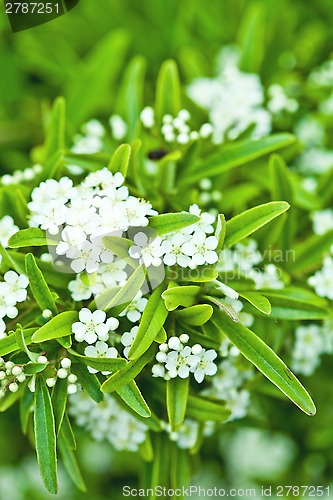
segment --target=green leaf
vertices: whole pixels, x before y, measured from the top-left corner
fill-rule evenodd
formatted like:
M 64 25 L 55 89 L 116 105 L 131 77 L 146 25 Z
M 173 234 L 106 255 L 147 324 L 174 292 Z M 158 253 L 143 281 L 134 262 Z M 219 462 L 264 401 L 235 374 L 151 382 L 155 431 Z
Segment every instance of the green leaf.
M 271 202 L 254 207 L 238 215 L 227 221 L 226 230 L 225 247 L 227 248 L 232 246 L 248 236 L 289 209 L 290 206 L 287 202 L 281 201 L 279 202 Z
M 225 146 L 220 153 L 216 154 L 196 165 L 181 179 L 178 185 L 182 187 L 192 184 L 203 178 L 215 176 L 234 168 L 245 164 L 249 162 L 295 142 L 295 137 L 290 134 L 283 133 L 269 136 L 258 140 L 248 139 L 235 142 Z
M 44 157 L 45 159 L 49 159 L 58 153 L 64 150 L 65 144 L 65 101 L 63 97 L 58 97 L 55 101 L 51 110 L 47 127 L 47 128 Z
M 131 154 L 131 146 L 127 144 L 121 144 L 113 154 L 109 163 L 108 168 L 112 173 L 121 172 L 125 178 L 126 177 L 129 163 Z
M 55 303 L 54 298 L 46 282 L 42 273 L 38 267 L 35 260 L 34 255 L 30 253 L 26 255 L 25 261 L 26 271 L 29 280 L 29 284 L 32 292 L 38 304 L 42 311 L 49 309 L 55 316 L 57 313 L 57 308 Z
M 17 392 L 10 392 L 8 391 L 4 397 L 0 399 L 0 411 L 1 413 L 6 411 L 20 399 L 24 392 L 27 384 L 27 382 L 20 384 L 18 389 Z
M 183 379 L 179 377 L 166 381 L 166 403 L 168 416 L 171 429 L 172 433 L 178 431 L 184 422 L 187 404 L 189 388 L 189 377 Z
M 129 255 L 129 248 L 133 245 L 133 241 L 126 238 L 121 237 L 117 236 L 105 236 L 103 239 L 103 244 L 121 259 L 125 261 L 129 265 L 135 269 L 138 267 L 138 262 L 136 259 L 132 259 Z
M 71 371 L 78 377 L 78 380 L 83 389 L 84 389 L 95 402 L 99 403 L 103 401 L 104 396 L 100 389 L 101 385 L 98 378 L 93 374 L 89 372 L 86 366 L 81 363 L 72 363 Z
M 171 460 L 172 466 L 170 469 L 170 475 L 171 487 L 175 490 L 180 489 L 181 492 L 183 488 L 188 488 L 192 477 L 191 463 L 188 449 L 180 449 L 175 442 L 171 449 Z
M 48 491 L 53 494 L 56 494 L 58 490 L 57 477 L 56 437 L 55 430 L 55 424 L 50 395 L 47 387 L 43 378 L 40 376 L 36 378 L 35 398 L 34 421 L 37 458 L 42 479 Z
M 147 404 L 143 398 L 141 393 L 135 382 L 131 381 L 125 386 L 116 391 L 120 397 L 128 406 L 142 417 L 147 418 L 151 417 L 151 413 L 149 408 Z
M 5 356 L 3 355 L 9 354 L 19 349 L 19 346 L 17 342 L 17 338 L 15 333 L 13 333 L 2 339 L 0 339 L 0 356 Z M 23 330 L 24 339 L 26 344 L 28 345 L 31 343 L 33 334 L 38 329 L 34 328 L 29 328 Z
M 32 412 L 32 410 L 34 399 L 34 393 L 33 393 L 28 389 L 26 389 L 23 393 L 21 398 L 20 399 L 20 419 L 22 430 L 22 431 L 26 436 L 28 429 L 29 418 Z
M 19 274 L 23 273 L 25 271 L 24 270 L 20 263 L 17 263 L 15 258 L 5 249 L 1 243 L 0 244 L 0 254 L 2 257 L 1 263 L 5 264 L 6 265 L 10 268 L 14 270 Z M 0 265 L 1 268 L 1 264 Z
M 87 489 L 80 471 L 78 464 L 76 460 L 75 455 L 72 449 L 68 447 L 64 439 L 59 439 L 59 447 L 60 451 L 63 461 L 65 467 L 70 477 L 75 485 L 79 490 L 83 492 L 87 492 Z
M 217 224 L 215 234 L 215 236 L 218 240 L 218 244 L 216 248 L 216 251 L 222 250 L 223 247 L 226 234 L 226 228 L 227 230 L 226 221 L 224 214 L 219 214 L 217 220 Z
M 24 333 L 22 328 L 19 324 L 18 327 L 16 331 L 15 332 L 16 341 L 18 346 L 21 351 L 26 353 L 28 357 L 33 363 L 35 365 L 39 356 L 38 354 L 30 352 L 26 344 L 25 339 Z M 34 372 L 32 373 L 37 373 L 35 372 Z
M 250 330 L 240 323 L 235 323 L 225 314 L 216 310 L 214 314 L 219 322 L 221 330 L 249 361 L 251 362 L 275 385 L 292 401 L 303 411 L 308 415 L 313 416 L 316 412 L 315 406 L 311 398 L 299 381 L 280 358 L 275 353 L 275 352 Z
M 180 109 L 181 104 L 180 91 L 180 85 L 177 66 L 173 60 L 167 60 L 162 64 L 157 81 L 156 99 L 155 108 L 157 120 L 161 124 L 162 118 L 165 114 L 170 114 L 173 116 L 177 115 Z
M 135 55 L 127 66 L 119 90 L 116 100 L 116 105 L 115 112 L 120 114 L 126 121 L 128 128 L 126 136 L 129 140 L 134 139 L 138 134 L 140 126 L 140 113 L 143 107 L 144 82 L 146 67 L 146 59 L 140 55 Z
M 38 246 L 58 245 L 58 241 L 52 239 L 47 237 L 44 231 L 38 228 L 27 228 L 29 229 L 24 229 L 14 234 L 9 240 L 8 244 L 9 248 L 22 248 L 32 246 Z
M 65 411 L 64 417 L 62 421 L 61 430 L 61 436 L 65 441 L 68 447 L 73 450 L 76 450 L 76 442 L 74 434 L 68 415 L 67 411 Z
M 144 460 L 148 462 L 152 462 L 154 458 L 154 454 L 151 440 L 149 431 L 148 433 L 147 431 L 145 440 L 143 443 L 139 444 L 139 447 L 138 447 L 140 455 L 143 459 Z
M 150 346 L 163 326 L 168 313 L 161 296 L 162 290 L 164 290 L 164 286 L 163 284 L 156 288 L 149 298 L 145 308 L 143 312 L 138 331 L 128 354 L 128 359 L 136 359 L 143 355 Z
M 272 308 L 272 317 L 289 320 L 310 320 L 330 318 L 330 314 L 328 310 L 317 306 L 316 304 L 303 301 L 284 293 L 284 290 L 280 290 L 275 292 L 265 291 L 265 295 L 270 301 Z
M 95 298 L 95 302 L 98 306 L 98 308 L 107 311 L 118 306 L 122 306 L 121 310 L 117 313 L 126 308 L 127 304 L 131 302 L 135 297 L 140 290 L 145 281 L 145 274 L 143 265 L 140 265 L 131 275 L 126 282 L 124 286 L 120 287 L 115 294 L 106 292 L 100 295 Z
M 175 213 L 163 214 L 149 217 L 149 226 L 155 229 L 159 235 L 163 235 L 172 232 L 180 231 L 179 230 L 194 224 L 200 220 L 198 216 L 185 212 Z
M 68 115 L 71 123 L 76 127 L 86 119 L 105 107 L 105 96 L 110 94 L 125 60 L 129 40 L 127 34 L 121 31 L 115 31 L 113 30 L 98 41 L 85 59 L 81 64 L 79 71 L 75 72 L 74 77 L 70 80 L 66 94 L 67 99 Z
M 68 383 L 67 379 L 58 379 L 55 386 L 53 387 L 51 399 L 53 407 L 54 412 L 55 422 L 56 435 L 58 435 L 62 424 L 66 408 L 67 402 L 67 398 L 68 394 L 67 391 L 68 387 Z
M 320 262 L 321 262 L 325 253 L 328 252 L 333 244 L 333 230 L 331 230 L 322 235 L 314 235 L 303 241 L 294 247 L 294 253 L 295 259 L 289 262 L 288 268 L 293 275 L 303 274 L 315 270 Z
M 206 398 L 195 396 L 189 395 L 188 400 L 186 415 L 190 418 L 201 421 L 208 421 L 223 422 L 227 420 L 231 416 L 231 412 L 229 408 L 227 408 L 224 401 L 214 400 Z
M 32 337 L 32 341 L 35 343 L 41 342 L 71 335 L 72 331 L 72 325 L 78 318 L 78 313 L 75 311 L 67 311 L 59 314 L 53 318 L 35 332 Z
M 200 286 L 190 285 L 188 286 L 177 286 L 171 287 L 162 293 L 162 298 L 164 299 L 166 308 L 171 311 L 177 308 L 178 306 L 189 307 L 195 304 L 195 300 L 200 291 Z
M 218 272 L 210 265 L 205 265 L 197 267 L 196 269 L 183 268 L 172 269 L 172 275 L 177 274 L 175 277 L 175 281 L 187 282 L 202 283 L 209 282 L 216 279 L 218 276 Z
M 104 358 L 100 357 L 96 358 L 78 354 L 73 350 L 69 348 L 68 352 L 77 359 L 86 365 L 97 370 L 102 371 L 111 371 L 111 372 L 119 370 L 125 366 L 126 366 L 127 362 L 124 358 Z
M 48 363 L 29 362 L 25 365 L 24 369 L 24 373 L 33 375 L 34 374 L 41 373 L 46 368 L 47 364 Z
M 239 45 L 241 50 L 240 70 L 250 73 L 260 73 L 261 65 L 264 54 L 266 43 L 266 32 L 265 5 L 257 3 L 250 3 L 244 13 L 243 13 L 238 34 Z
M 240 296 L 244 298 L 260 311 L 265 314 L 268 315 L 271 313 L 272 309 L 271 305 L 268 299 L 264 296 L 258 292 L 240 292 Z
M 200 326 L 207 322 L 213 314 L 213 309 L 211 305 L 205 304 L 198 304 L 200 305 L 195 305 L 184 309 L 175 311 L 175 314 L 182 320 L 189 325 Z
M 109 393 L 118 390 L 133 380 L 143 369 L 150 361 L 153 358 L 157 351 L 156 346 L 151 346 L 144 354 L 137 359 L 125 363 L 125 366 L 116 373 L 110 377 L 102 384 L 101 389 L 104 393 Z

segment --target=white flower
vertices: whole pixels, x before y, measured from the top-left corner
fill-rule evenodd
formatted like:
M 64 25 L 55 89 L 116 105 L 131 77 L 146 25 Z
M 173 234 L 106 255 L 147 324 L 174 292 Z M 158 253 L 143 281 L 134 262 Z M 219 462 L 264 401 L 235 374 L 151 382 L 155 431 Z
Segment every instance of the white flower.
M 78 301 L 87 300 L 91 297 L 92 293 L 92 289 L 84 283 L 82 281 L 78 275 L 76 279 L 69 282 L 68 287 L 69 291 L 71 292 L 71 296 L 74 301 Z
M 179 376 L 181 378 L 187 378 L 190 373 L 190 369 L 195 368 L 199 360 L 198 356 L 193 355 L 190 347 L 187 346 L 182 349 L 183 350 L 168 352 L 165 367 L 168 371 L 168 375 L 172 378 Z
M 109 122 L 111 129 L 113 137 L 118 141 L 119 141 L 123 140 L 126 136 L 128 128 L 127 124 L 126 123 L 120 115 L 115 114 L 110 117 Z
M 322 269 L 318 271 L 312 276 L 308 279 L 308 283 L 315 289 L 316 294 L 322 297 L 326 297 L 333 300 L 333 259 L 330 257 L 325 257 Z
M 189 236 L 185 234 L 180 233 L 176 233 L 167 237 L 162 243 L 162 249 L 165 254 L 163 258 L 163 262 L 168 266 L 172 266 L 176 264 L 182 267 L 188 267 L 191 261 L 190 257 L 186 255 L 183 250 L 183 245 L 189 240 Z
M 134 323 L 140 320 L 143 311 L 149 299 L 142 297 L 142 293 L 140 290 L 135 297 L 125 310 L 120 313 L 119 316 L 126 316 L 128 320 Z
M 94 344 L 98 339 L 103 341 L 108 340 L 109 336 L 109 332 L 110 328 L 105 322 L 106 318 L 106 312 L 99 310 L 92 312 L 88 308 L 83 308 L 79 313 L 79 322 L 73 323 L 72 328 L 75 338 L 79 342 L 85 341 L 89 344 Z
M 147 267 L 153 266 L 158 267 L 162 262 L 161 258 L 163 254 L 163 250 L 161 246 L 162 242 L 162 238 L 158 236 L 154 238 L 149 238 L 146 234 L 142 232 L 138 232 L 134 237 L 134 242 L 137 243 L 129 248 L 129 254 L 132 258 L 137 259 L 141 262 Z
M 57 245 L 56 250 L 57 255 L 65 255 L 70 258 L 77 250 L 78 246 L 83 244 L 86 240 L 86 234 L 81 227 L 67 227 L 61 232 L 62 241 Z
M 155 116 L 154 109 L 151 107 L 146 107 L 141 111 L 140 116 L 140 118 L 145 128 L 151 128 L 154 126 L 155 122 Z
M 171 432 L 170 425 L 167 425 L 166 429 L 169 434 L 171 440 L 176 442 L 178 447 L 182 449 L 189 449 L 193 448 L 197 441 L 199 429 L 199 423 L 196 421 L 188 419 L 185 419 L 180 429 L 176 432 Z
M 190 370 L 194 373 L 194 377 L 197 382 L 200 383 L 204 380 L 205 375 L 211 376 L 215 375 L 217 371 L 217 367 L 215 363 L 212 362 L 217 358 L 217 354 L 215 350 L 211 349 L 207 350 L 203 349 L 199 355 L 199 362 Z
M 71 267 L 75 273 L 79 273 L 85 270 L 89 273 L 97 272 L 99 265 L 99 255 L 98 251 L 91 242 L 85 241 L 73 251 L 70 255 L 73 259 L 71 263 Z
M 12 217 L 11 217 L 7 215 L 0 219 L 0 242 L 3 246 L 5 248 L 9 247 L 8 246 L 8 241 L 12 235 L 19 231 L 19 227 L 16 226 Z
M 218 254 L 214 251 L 217 246 L 218 242 L 217 238 L 215 236 L 211 236 L 207 237 L 204 231 L 196 231 L 192 236 L 189 242 L 184 243 L 182 247 L 184 253 L 192 258 L 191 264 L 196 267 L 196 266 L 206 264 L 204 263 L 212 264 L 216 263 L 218 259 Z
M 255 269 L 250 270 L 248 275 L 255 283 L 256 289 L 262 289 L 266 288 L 271 289 L 279 289 L 284 288 L 284 283 L 279 276 L 280 272 L 277 267 L 273 264 L 269 264 L 265 266 L 265 267 L 263 272 L 259 271 Z
M 191 234 L 197 231 L 202 231 L 208 234 L 213 233 L 214 229 L 213 225 L 216 219 L 215 215 L 208 212 L 201 212 L 201 210 L 196 203 L 189 207 L 189 213 L 200 217 L 199 221 L 187 227 L 182 229 L 183 234 Z
M 48 205 L 43 207 L 41 206 L 36 213 L 33 212 L 31 216 L 29 221 L 29 225 L 33 227 L 38 227 L 40 226 L 42 230 L 48 231 L 52 235 L 56 235 L 60 232 L 60 227 L 65 223 L 68 209 L 63 202 L 54 200 L 49 200 Z
M 130 332 L 124 332 L 121 338 L 121 342 L 124 347 L 125 345 L 125 348 L 123 352 L 125 357 L 128 357 L 128 354 L 137 334 L 139 327 L 135 326 L 131 328 Z
M 289 97 L 287 95 L 284 88 L 278 84 L 272 84 L 268 89 L 268 93 L 270 97 L 267 105 L 269 110 L 273 114 L 278 114 L 284 111 L 291 113 L 294 113 L 298 108 L 298 104 L 297 100 Z
M 109 347 L 107 343 L 102 341 L 98 341 L 94 346 L 87 346 L 84 351 L 84 354 L 89 357 L 96 358 L 117 358 L 118 354 L 117 350 L 113 347 Z M 92 373 L 96 373 L 100 370 L 97 370 L 88 366 L 88 370 Z M 101 374 L 107 375 L 112 372 L 105 371 Z
M 0 318 L 0 339 L 2 339 L 6 337 L 7 336 L 6 329 L 6 325 L 2 318 Z
M 105 134 L 105 130 L 102 124 L 98 120 L 94 119 L 87 122 L 87 123 L 82 126 L 82 130 L 85 134 L 98 137 L 103 137 Z
M 311 215 L 312 221 L 313 219 L 313 229 L 316 234 L 321 235 L 333 229 L 333 210 L 329 209 L 325 209 L 325 210 L 314 211 Z
M 16 301 L 10 304 L 8 304 L 8 299 L 7 294 L 8 288 L 6 283 L 2 282 L 0 284 L 0 318 L 4 318 L 6 316 L 12 319 L 13 319 L 18 315 L 18 311 L 16 307 L 15 308 Z
M 23 274 L 19 275 L 13 271 L 8 271 L 4 276 L 5 283 L 3 285 L 3 293 L 5 293 L 5 301 L 9 306 L 14 305 L 18 302 L 23 302 L 27 297 L 27 291 L 26 289 L 29 284 L 28 278 Z
M 124 205 L 124 216 L 128 227 L 132 226 L 137 227 L 144 227 L 148 225 L 147 215 L 149 215 L 152 208 L 151 204 L 145 201 L 146 200 L 141 200 L 132 196 L 129 196 Z

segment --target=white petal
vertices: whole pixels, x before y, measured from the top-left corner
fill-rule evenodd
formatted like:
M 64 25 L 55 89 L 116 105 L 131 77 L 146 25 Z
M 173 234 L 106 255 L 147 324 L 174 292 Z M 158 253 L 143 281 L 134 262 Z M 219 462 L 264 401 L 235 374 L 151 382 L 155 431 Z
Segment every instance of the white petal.
M 87 308 L 82 308 L 80 312 L 79 313 L 79 318 L 81 322 L 86 323 L 90 322 L 92 319 L 92 312 Z
M 100 310 L 95 310 L 92 315 L 92 319 L 95 324 L 103 323 L 104 322 L 106 318 L 106 314 L 104 311 Z

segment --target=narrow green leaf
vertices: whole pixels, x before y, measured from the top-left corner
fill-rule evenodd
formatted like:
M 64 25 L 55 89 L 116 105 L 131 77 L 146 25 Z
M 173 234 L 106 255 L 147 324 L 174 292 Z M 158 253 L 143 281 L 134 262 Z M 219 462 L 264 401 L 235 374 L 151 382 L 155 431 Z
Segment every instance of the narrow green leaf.
M 22 267 L 20 263 L 18 263 L 16 259 L 5 249 L 1 243 L 0 244 L 0 254 L 2 258 L 1 262 L 6 265 L 10 268 L 14 270 L 19 274 L 23 273 L 24 272 L 24 268 Z
M 57 313 L 57 308 L 55 303 L 54 298 L 46 282 L 42 273 L 38 267 L 34 258 L 33 254 L 30 253 L 26 255 L 25 261 L 26 271 L 29 280 L 29 284 L 32 292 L 36 300 L 42 311 L 49 309 L 55 316 Z
M 13 333 L 2 339 L 0 339 L 0 356 L 5 356 L 3 355 L 9 354 L 19 349 L 19 346 L 17 342 L 17 338 L 15 333 Z M 29 328 L 23 330 L 24 339 L 27 346 L 31 343 L 33 334 L 38 329 L 34 328 Z
M 44 155 L 45 159 L 49 159 L 57 153 L 62 151 L 65 146 L 65 101 L 63 97 L 58 97 L 55 101 L 51 110 L 47 127 L 46 140 L 44 148 L 45 148 Z
M 109 371 L 113 372 L 121 369 L 127 365 L 127 361 L 123 358 L 104 358 L 100 357 L 96 358 L 90 357 L 83 355 L 78 354 L 78 353 L 71 349 L 69 349 L 68 352 L 77 359 L 86 365 L 97 370 L 102 371 Z
M 126 177 L 129 163 L 131 154 L 131 149 L 130 145 L 126 144 L 121 144 L 113 154 L 109 163 L 108 168 L 112 173 L 121 172 L 125 178 Z
M 128 406 L 142 417 L 147 418 L 151 417 L 151 413 L 149 408 L 147 404 L 143 398 L 141 393 L 138 387 L 134 381 L 130 381 L 127 385 L 116 391 L 120 397 Z
M 54 317 L 44 325 L 35 332 L 32 337 L 32 341 L 36 343 L 67 336 L 72 334 L 72 325 L 78 318 L 78 313 L 75 311 L 67 311 L 61 313 Z
M 226 230 L 225 247 L 231 247 L 257 230 L 289 209 L 290 205 L 286 202 L 283 201 L 279 202 L 271 202 L 254 207 L 238 215 L 227 221 Z
M 333 244 L 333 230 L 331 230 L 322 235 L 313 235 L 296 245 L 294 249 L 294 253 L 295 259 L 290 261 L 288 268 L 291 274 L 295 275 L 307 273 L 314 270 L 318 267 L 318 263 L 322 261 L 323 257 L 330 249 Z
M 28 389 L 26 389 L 23 393 L 21 398 L 20 399 L 20 420 L 23 434 L 27 434 L 29 419 L 29 418 L 32 413 L 34 398 L 34 393 L 33 393 Z
M 311 398 L 299 381 L 280 358 L 275 353 L 275 352 L 250 330 L 241 324 L 233 322 L 226 314 L 216 310 L 214 314 L 220 322 L 220 327 L 222 331 L 247 359 L 253 363 L 260 371 L 305 413 L 312 416 L 316 413 L 316 408 Z
M 83 389 L 84 389 L 95 402 L 99 403 L 103 401 L 104 396 L 100 389 L 101 385 L 98 378 L 93 374 L 89 372 L 86 366 L 81 363 L 72 363 L 71 371 L 78 377 L 78 380 Z
M 204 265 L 198 267 L 194 269 L 185 268 L 175 269 L 172 270 L 172 273 L 178 273 L 179 275 L 175 277 L 176 281 L 186 282 L 203 283 L 208 282 L 214 280 L 218 277 L 218 272 L 210 265 Z
M 199 216 L 185 212 L 175 213 L 163 214 L 149 217 L 149 226 L 155 229 L 159 235 L 163 235 L 172 232 L 180 231 L 179 230 L 194 224 L 200 220 Z
M 166 382 L 166 404 L 169 421 L 172 433 L 178 431 L 184 422 L 187 404 L 189 388 L 189 377 L 184 379 L 177 377 Z
M 108 393 L 119 390 L 122 387 L 126 385 L 134 379 L 143 369 L 147 365 L 157 352 L 156 346 L 151 346 L 144 354 L 137 359 L 126 363 L 125 361 L 125 366 L 116 373 L 110 377 L 102 384 L 101 389 L 104 393 Z
M 207 322 L 213 314 L 213 309 L 211 305 L 205 304 L 198 304 L 200 305 L 195 305 L 184 309 L 175 311 L 176 316 L 178 317 L 186 323 L 192 325 L 196 326 L 200 326 Z
M 161 297 L 162 290 L 164 290 L 164 286 L 163 284 L 156 288 L 149 298 L 145 308 L 143 312 L 139 328 L 128 355 L 129 359 L 136 359 L 143 355 L 148 349 L 156 337 L 163 326 L 167 316 L 167 310 Z
M 74 434 L 68 415 L 67 411 L 66 410 L 62 421 L 61 430 L 61 435 L 62 437 L 65 441 L 68 447 L 72 450 L 76 450 L 76 440 Z
M 217 224 L 215 234 L 215 236 L 218 240 L 218 244 L 216 248 L 216 252 L 222 249 L 224 244 L 224 242 L 226 235 L 226 231 L 227 227 L 226 224 L 226 220 L 224 214 L 219 214 L 217 220 Z
M 269 136 L 258 140 L 248 139 L 234 142 L 224 147 L 220 153 L 216 154 L 196 165 L 180 180 L 179 185 L 182 187 L 192 184 L 203 178 L 212 177 L 266 155 L 274 151 L 287 146 L 295 142 L 295 137 L 290 134 L 283 133 Z
M 136 259 L 132 259 L 129 255 L 129 248 L 133 245 L 133 241 L 126 238 L 115 236 L 104 236 L 103 241 L 104 245 L 109 249 L 116 255 L 123 260 L 129 265 L 135 269 L 138 267 L 138 262 Z
M 36 381 L 34 419 L 35 435 L 37 458 L 42 479 L 48 491 L 53 494 L 56 494 L 58 490 L 57 477 L 56 437 L 55 430 L 55 424 L 50 395 L 47 387 L 43 378 L 39 376 Z
M 9 248 L 22 248 L 32 246 L 38 246 L 58 245 L 59 242 L 48 237 L 46 237 L 46 233 L 42 230 L 38 228 L 28 228 L 17 232 L 10 238 L 8 244 Z
M 140 455 L 143 459 L 144 460 L 148 462 L 152 462 L 154 458 L 154 453 L 150 436 L 150 432 L 147 432 L 145 441 L 139 445 L 139 451 Z
M 268 315 L 271 313 L 272 309 L 271 305 L 268 299 L 264 296 L 258 292 L 240 292 L 240 296 L 244 298 L 260 311 L 265 314 Z
M 275 292 L 265 291 L 265 295 L 270 301 L 272 308 L 272 316 L 279 319 L 296 320 L 310 320 L 330 318 L 330 314 L 329 310 L 322 307 L 318 307 L 316 304 L 303 301 L 292 297 L 288 294 L 284 294 L 283 289 Z
M 200 286 L 190 285 L 188 286 L 177 286 L 171 287 L 162 293 L 162 298 L 164 299 L 166 308 L 170 311 L 172 311 L 180 306 L 189 307 L 195 304 L 195 300 L 200 291 Z
M 55 422 L 56 435 L 58 435 L 62 424 L 66 408 L 67 402 L 67 395 L 68 383 L 67 379 L 61 379 L 56 381 L 57 382 L 52 391 L 51 399 L 53 407 Z
M 162 64 L 157 81 L 156 100 L 155 107 L 157 120 L 160 124 L 162 118 L 165 114 L 169 114 L 176 116 L 180 109 L 181 104 L 180 91 L 180 85 L 177 66 L 173 60 L 167 60 Z
M 192 475 L 190 458 L 188 449 L 180 449 L 175 442 L 171 448 L 171 460 L 172 466 L 170 469 L 170 475 L 171 487 L 175 490 L 180 489 L 181 492 L 183 488 L 187 489 L 190 484 L 191 479 Z
M 132 301 L 140 290 L 145 281 L 145 274 L 143 265 L 140 265 L 131 275 L 126 282 L 124 286 L 120 287 L 116 294 L 111 294 L 111 301 L 110 298 L 110 294 L 108 297 L 108 292 L 100 295 L 95 298 L 95 302 L 98 306 L 98 308 L 107 311 L 110 309 L 120 306 L 123 306 L 122 309 L 125 309 L 128 303 Z
M 224 401 L 216 400 L 195 396 L 189 395 L 188 400 L 186 415 L 191 418 L 201 421 L 210 421 L 223 422 L 227 420 L 231 416 L 231 412 L 229 408 L 227 408 Z
M 72 449 L 68 447 L 64 439 L 59 439 L 59 447 L 60 451 L 63 461 L 65 467 L 70 477 L 77 488 L 84 493 L 88 491 L 85 484 L 73 451 Z

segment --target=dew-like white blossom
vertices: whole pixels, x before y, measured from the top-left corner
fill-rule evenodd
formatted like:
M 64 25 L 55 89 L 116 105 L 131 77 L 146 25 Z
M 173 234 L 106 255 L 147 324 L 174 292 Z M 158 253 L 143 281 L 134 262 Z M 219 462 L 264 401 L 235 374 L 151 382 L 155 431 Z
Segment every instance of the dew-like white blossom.
M 83 308 L 79 313 L 79 321 L 72 324 L 72 331 L 74 334 L 75 338 L 79 343 L 84 341 L 90 344 L 94 344 L 97 340 L 104 341 L 108 340 L 110 329 L 111 331 L 110 325 L 106 321 L 106 315 L 105 311 L 97 310 L 93 312 L 86 308 Z M 118 327 L 118 323 L 116 319 L 117 325 Z

